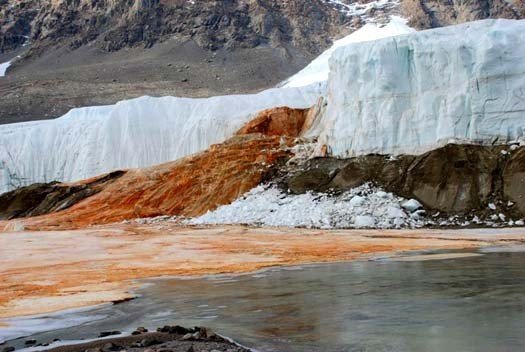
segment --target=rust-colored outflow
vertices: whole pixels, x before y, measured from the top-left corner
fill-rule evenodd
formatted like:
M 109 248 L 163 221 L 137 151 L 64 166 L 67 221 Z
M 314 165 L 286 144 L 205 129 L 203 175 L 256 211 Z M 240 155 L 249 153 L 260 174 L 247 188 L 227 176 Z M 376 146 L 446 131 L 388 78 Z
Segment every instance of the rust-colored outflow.
M 37 217 L 3 223 L 0 227 L 7 230 L 22 225 L 26 229 L 70 229 L 81 228 L 92 225 L 118 222 L 129 219 L 167 215 L 198 216 L 221 205 L 228 204 L 260 183 L 265 173 L 277 160 L 290 156 L 285 147 L 292 146 L 302 128 L 308 110 L 297 110 L 285 108 L 264 111 L 234 136 L 224 143 L 213 145 L 206 151 L 175 161 L 143 169 L 132 169 L 113 182 L 107 185 L 98 193 L 79 202 L 66 210 Z

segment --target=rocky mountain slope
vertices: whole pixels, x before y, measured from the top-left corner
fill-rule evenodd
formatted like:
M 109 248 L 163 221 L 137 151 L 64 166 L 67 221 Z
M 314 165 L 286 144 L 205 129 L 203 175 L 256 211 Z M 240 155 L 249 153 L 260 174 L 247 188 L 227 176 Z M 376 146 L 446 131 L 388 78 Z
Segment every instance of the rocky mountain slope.
M 331 6 L 321 0 L 303 1 L 299 0 L 285 1 L 251 0 L 223 1 L 150 0 L 56 1 L 14 1 L 4 0 L 1 13 L 3 27 L 0 51 L 14 50 L 23 45 L 26 38 L 35 44 L 30 50 L 41 53 L 56 45 L 68 45 L 72 50 L 88 44 L 109 52 L 137 46 L 148 48 L 157 43 L 175 38 L 179 43 L 192 39 L 199 47 L 213 51 L 223 49 L 252 48 L 263 45 L 286 48 L 289 44 L 315 55 L 340 32 L 340 27 L 346 20 Z
M 107 104 L 143 95 L 162 96 L 168 95 L 197 97 L 252 92 L 273 86 L 298 71 L 330 45 L 332 41 L 350 31 L 349 25 L 360 21 L 359 17 L 342 14 L 338 6 L 324 0 L 292 0 L 288 1 L 260 0 L 194 0 L 118 0 L 94 1 L 2 0 L 0 6 L 0 63 L 21 55 L 9 69 L 7 77 L 0 79 L 0 123 L 59 117 L 73 107 Z
M 525 17 L 525 2 L 522 0 L 493 0 L 489 1 L 485 0 L 402 0 L 402 9 L 403 13 L 409 20 L 410 25 L 419 29 L 425 29 L 457 24 L 483 19 L 492 18 L 520 19 Z

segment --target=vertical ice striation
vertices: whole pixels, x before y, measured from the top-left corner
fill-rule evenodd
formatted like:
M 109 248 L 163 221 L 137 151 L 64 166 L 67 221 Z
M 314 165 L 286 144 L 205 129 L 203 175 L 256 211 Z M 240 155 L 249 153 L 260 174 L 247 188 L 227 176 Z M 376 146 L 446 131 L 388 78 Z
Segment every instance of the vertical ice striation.
M 326 146 L 333 155 L 342 157 L 372 153 L 391 154 L 416 154 L 430 150 L 450 142 L 486 143 L 503 142 L 522 136 L 525 125 L 525 20 L 485 20 L 460 25 L 414 33 L 375 41 L 349 45 L 337 50 L 332 56 L 330 63 L 330 76 L 328 86 L 328 107 L 321 121 L 320 144 Z
M 205 99 L 195 99 L 168 97 L 158 98 L 146 97 L 120 102 L 115 105 L 74 109 L 59 119 L 0 126 L 0 193 L 21 186 L 37 182 L 62 181 L 72 181 L 90 177 L 117 169 L 143 167 L 174 160 L 203 150 L 230 137 L 259 111 L 273 107 L 286 106 L 293 108 L 305 108 L 313 106 L 324 90 L 322 84 L 308 87 L 271 89 L 258 94 L 216 97 Z

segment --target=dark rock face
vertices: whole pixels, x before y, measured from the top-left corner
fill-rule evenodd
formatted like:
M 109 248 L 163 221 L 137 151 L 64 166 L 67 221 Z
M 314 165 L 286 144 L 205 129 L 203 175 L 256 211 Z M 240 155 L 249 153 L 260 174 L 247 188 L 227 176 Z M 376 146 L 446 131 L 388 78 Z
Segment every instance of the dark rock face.
M 414 27 L 420 29 L 425 29 L 445 26 L 483 19 L 494 18 L 520 19 L 525 18 L 525 2 L 522 0 L 494 0 L 490 1 L 484 0 L 403 0 L 402 5 L 403 13 L 409 20 L 409 24 Z
M 511 201 L 515 203 L 516 210 L 525 215 L 525 148 L 522 148 L 510 157 L 503 170 L 503 186 L 504 196 Z
M 457 145 L 449 145 L 417 158 L 408 166 L 402 187 L 403 191 L 414 196 L 425 204 L 429 205 L 433 208 L 449 213 L 462 212 L 481 207 L 488 202 L 491 195 L 501 193 L 501 188 L 498 182 L 501 172 L 498 166 L 501 161 L 497 150 L 476 146 L 465 147 Z
M 86 198 L 91 196 L 99 192 L 103 186 L 114 181 L 125 173 L 121 171 L 116 171 L 87 183 L 75 185 L 68 185 L 55 182 L 43 184 L 35 184 L 8 192 L 0 195 L 0 220 L 6 220 L 18 218 L 37 216 L 66 209 Z
M 22 46 L 27 41 L 27 37 L 31 30 L 31 23 L 37 14 L 37 9 L 33 6 L 29 5 L 27 1 L 18 1 L 0 0 L 0 54 L 6 51 L 14 50 Z
M 525 216 L 525 147 L 511 152 L 506 151 L 508 147 L 492 147 L 451 144 L 418 156 L 401 156 L 395 159 L 379 155 L 371 155 L 348 159 L 319 158 L 308 161 L 303 169 L 281 179 L 281 186 L 297 194 L 309 191 L 328 192 L 338 192 L 347 190 L 368 182 L 372 182 L 400 196 L 417 199 L 428 208 L 448 214 L 465 214 L 473 210 L 485 210 L 489 202 L 516 203 L 506 210 L 509 214 L 521 217 Z
M 273 47 L 286 47 L 289 43 L 316 54 L 341 30 L 341 25 L 347 21 L 334 7 L 321 0 L 291 0 L 286 2 L 269 0 L 197 0 L 192 3 L 185 0 L 118 0 L 87 1 L 83 0 L 69 1 L 2 0 L 3 5 L 0 14 L 0 52 L 18 47 L 25 41 L 24 36 L 28 36 L 37 46 L 34 50 L 44 50 L 48 45 L 67 42 L 73 50 L 93 41 L 102 50 L 113 51 L 137 45 L 150 47 L 157 42 L 175 37 L 182 42 L 192 39 L 205 49 L 215 50 L 222 48 L 255 47 L 268 44 Z

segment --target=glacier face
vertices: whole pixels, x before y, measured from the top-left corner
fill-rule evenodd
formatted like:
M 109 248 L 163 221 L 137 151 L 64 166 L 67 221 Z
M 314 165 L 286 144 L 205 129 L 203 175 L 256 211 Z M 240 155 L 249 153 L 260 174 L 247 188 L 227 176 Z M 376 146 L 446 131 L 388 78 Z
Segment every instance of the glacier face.
M 328 107 L 320 122 L 320 146 L 326 145 L 333 156 L 345 157 L 371 153 L 390 154 L 418 154 L 451 142 L 486 143 L 503 142 L 521 137 L 525 128 L 525 20 L 486 20 L 420 32 L 375 41 L 349 45 L 339 49 L 331 56 L 328 89 Z
M 0 193 L 18 187 L 37 182 L 80 180 L 118 169 L 145 167 L 177 159 L 203 150 L 230 137 L 259 111 L 273 107 L 286 106 L 293 108 L 307 108 L 312 106 L 326 89 L 322 84 L 299 89 L 291 88 L 271 89 L 254 95 L 237 95 L 198 99 L 167 97 L 158 98 L 144 97 L 120 102 L 115 105 L 74 109 L 62 117 L 54 120 L 13 124 L 0 126 Z

